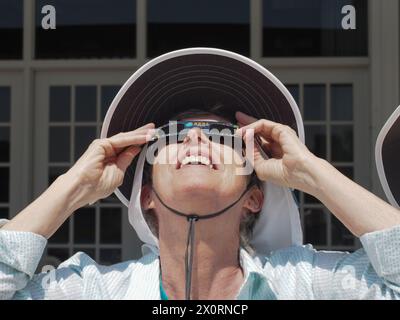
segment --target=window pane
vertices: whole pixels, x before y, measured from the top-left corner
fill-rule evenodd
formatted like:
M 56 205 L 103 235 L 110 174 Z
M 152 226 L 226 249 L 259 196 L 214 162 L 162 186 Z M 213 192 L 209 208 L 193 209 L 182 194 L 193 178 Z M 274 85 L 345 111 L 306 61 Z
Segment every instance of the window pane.
M 77 160 L 84 152 L 87 148 L 90 143 L 96 138 L 96 127 L 88 127 L 84 126 L 86 127 L 75 127 L 75 160 Z
M 104 199 L 101 199 L 100 202 L 107 203 L 120 203 L 120 201 L 115 194 L 116 193 L 112 193 L 110 196 Z
M 81 208 L 75 212 L 74 217 L 74 243 L 95 243 L 95 227 L 96 229 L 95 222 L 96 219 L 95 214 L 95 208 Z
M 96 121 L 96 86 L 77 86 L 75 94 L 75 121 Z
M 59 263 L 63 262 L 69 258 L 70 257 L 69 253 L 69 249 L 65 248 L 48 248 L 47 251 L 47 257 L 53 257 L 57 259 Z
M 326 120 L 326 94 L 325 85 L 304 85 L 304 120 Z
M 23 20 L 23 0 L 0 0 L 0 37 L 2 44 L 0 47 L 0 59 L 22 59 L 22 50 L 23 34 L 22 30 Z
M 121 243 L 122 235 L 122 228 L 121 230 L 122 223 L 122 219 L 121 208 L 101 208 L 100 231 L 100 243 Z
M 352 85 L 331 85 L 331 120 L 338 120 L 349 121 L 353 120 L 353 94 Z
M 349 178 L 353 180 L 354 178 L 354 171 L 353 167 L 337 167 L 338 170 L 343 174 Z
M 0 208 L 0 219 L 8 219 L 9 217 L 9 212 L 8 208 Z
M 101 249 L 100 252 L 100 263 L 105 265 L 109 265 L 121 262 L 121 249 Z
M 50 89 L 50 120 L 52 122 L 69 122 L 70 120 L 71 90 L 69 86 L 52 86 Z
M 297 85 L 286 85 L 286 87 L 291 94 L 298 105 L 299 105 L 299 86 Z
M 108 109 L 119 90 L 121 86 L 117 85 L 115 86 L 102 86 L 101 89 L 101 119 L 104 119 Z
M 324 158 L 326 158 L 327 154 L 326 139 L 326 126 L 322 125 L 306 125 L 305 127 L 305 131 L 306 145 L 310 150 L 312 152 L 319 157 Z
M 304 202 L 307 204 L 318 204 L 321 202 L 318 199 L 311 195 L 307 193 L 304 193 Z
M 340 126 L 331 126 L 332 150 L 332 161 L 336 161 L 349 162 L 353 161 L 353 127 L 348 125 L 344 125 Z
M 70 168 L 66 167 L 57 167 L 51 166 L 53 167 L 49 167 L 49 177 L 48 181 L 49 185 L 53 183 L 57 178 L 58 177 L 66 172 Z
M 213 47 L 230 50 L 245 55 L 249 55 L 250 32 L 249 19 L 249 1 L 241 1 L 221 0 L 217 1 L 207 0 L 194 0 L 190 1 L 184 0 L 148 0 L 148 56 L 153 57 L 169 51 L 190 47 Z
M 70 162 L 70 127 L 49 127 L 49 162 Z
M 136 46 L 136 0 L 70 0 L 36 0 L 36 58 L 42 59 L 85 58 L 126 58 L 135 56 Z M 43 16 L 41 10 L 44 5 L 53 5 L 56 10 L 56 29 L 52 29 L 46 30 L 42 28 L 41 23 Z
M 327 245 L 327 216 L 323 209 L 304 209 L 304 215 L 305 237 L 305 243 L 310 243 L 314 245 Z
M 8 203 L 9 199 L 9 168 L 0 168 L 0 202 L 3 203 Z
M 11 91 L 9 87 L 0 87 L 0 122 L 10 122 L 10 118 L 11 100 Z
M 9 162 L 10 160 L 10 128 L 8 127 L 0 127 L 0 162 Z
M 70 219 L 67 219 L 62 225 L 49 240 L 50 243 L 55 243 L 64 244 L 69 242 L 69 229 Z
M 367 0 L 337 0 L 333 1 L 319 0 L 304 0 L 300 1 L 290 0 L 263 0 L 263 55 L 272 57 L 309 56 L 368 56 Z M 346 5 L 354 5 L 356 12 L 356 29 L 343 29 L 342 24 L 342 20 L 345 15 L 341 13 L 342 7 Z
M 354 245 L 354 236 L 348 230 L 337 218 L 332 215 L 331 214 L 332 232 L 332 244 L 335 245 Z

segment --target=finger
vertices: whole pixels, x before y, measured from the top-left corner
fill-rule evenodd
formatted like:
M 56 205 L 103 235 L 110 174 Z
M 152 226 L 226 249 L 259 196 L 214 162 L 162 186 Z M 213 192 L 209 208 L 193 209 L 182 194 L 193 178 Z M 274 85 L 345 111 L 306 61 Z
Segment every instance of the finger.
M 123 133 L 121 133 L 116 136 L 110 137 L 112 138 L 119 141 L 123 139 L 133 139 L 133 137 L 144 136 L 146 137 L 146 143 L 152 140 L 157 130 L 155 129 L 142 129 L 139 131 L 134 131 Z M 115 153 L 118 154 L 125 149 L 127 148 L 125 147 L 117 147 L 113 145 Z
M 145 129 L 150 128 L 154 128 L 155 126 L 155 124 L 153 123 L 148 123 L 144 125 L 143 126 L 136 129 L 134 130 Z
M 141 150 L 141 148 L 140 147 L 132 146 L 128 148 L 120 154 L 119 155 L 116 162 L 117 165 L 124 173 L 128 167 L 132 162 L 135 157 Z
M 282 178 L 282 161 L 283 160 L 279 159 L 269 158 L 271 159 L 260 161 L 262 160 L 255 159 L 255 170 L 257 175 L 260 180 L 265 181 L 270 181 L 279 185 L 286 186 L 287 186 L 287 184 Z
M 260 136 L 261 143 L 259 143 L 261 147 L 266 153 L 266 154 L 275 158 L 282 158 L 283 154 L 283 152 L 280 144 L 277 142 L 270 140 L 268 140 Z
M 242 134 L 243 135 L 246 131 L 251 129 L 254 130 L 254 134 L 259 134 L 265 138 L 271 140 L 278 142 L 280 141 L 280 134 L 287 134 L 292 135 L 297 137 L 297 134 L 289 127 L 285 125 L 268 120 L 262 119 L 243 127 L 237 130 L 237 134 Z
M 152 134 L 156 133 L 157 130 L 151 127 L 149 128 L 142 128 L 136 129 L 132 131 L 122 132 L 119 133 L 114 136 L 108 137 L 111 138 L 117 136 L 128 136 L 140 134 Z
M 130 146 L 134 146 L 132 145 L 138 146 L 142 145 L 148 142 L 152 138 L 152 134 L 127 134 L 125 135 L 114 136 L 112 137 L 107 139 L 115 150 L 119 148 L 124 148 Z

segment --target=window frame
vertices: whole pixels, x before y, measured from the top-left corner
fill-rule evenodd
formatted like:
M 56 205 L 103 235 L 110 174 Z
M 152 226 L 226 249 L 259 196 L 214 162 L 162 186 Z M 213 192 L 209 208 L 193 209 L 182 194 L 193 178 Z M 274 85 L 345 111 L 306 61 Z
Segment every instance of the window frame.
M 312 70 L 301 68 L 295 70 L 284 68 L 277 68 L 271 71 L 284 83 L 288 85 L 299 85 L 299 109 L 303 110 L 303 99 L 304 97 L 303 86 L 309 84 L 327 84 L 327 93 L 325 99 L 328 113 L 327 118 L 326 125 L 331 126 L 329 110 L 331 101 L 330 90 L 331 85 L 346 84 L 352 84 L 353 88 L 353 139 L 354 157 L 352 162 L 354 165 L 353 180 L 368 189 L 371 183 L 370 178 L 370 174 L 372 166 L 370 154 L 370 146 L 364 143 L 366 137 L 370 137 L 370 113 L 364 111 L 363 106 L 368 106 L 369 101 L 365 93 L 368 89 L 368 71 L 360 69 L 354 70 L 350 75 L 348 69 L 342 68 L 336 68 L 333 70 L 330 68 L 316 68 Z M 341 250 L 355 250 L 361 246 L 359 239 L 355 239 L 354 246 L 332 245 L 331 226 L 331 219 L 328 217 L 328 240 L 326 246 L 314 246 L 318 249 Z M 320 205 L 307 204 L 300 208 L 302 224 L 304 222 L 304 208 L 320 208 Z M 330 153 L 331 149 L 329 144 L 327 144 L 327 156 L 330 160 Z M 332 139 L 327 136 L 327 143 Z M 315 121 L 304 121 L 305 124 Z
M 35 103 L 37 107 L 35 116 L 34 153 L 34 170 L 35 174 L 33 183 L 34 197 L 38 196 L 47 188 L 50 164 L 48 154 L 49 104 L 49 91 L 52 86 L 97 86 L 97 102 L 98 108 L 100 108 L 101 98 L 99 87 L 110 85 L 121 85 L 128 79 L 131 74 L 129 71 L 123 71 L 107 72 L 99 71 L 87 72 L 83 71 L 75 72 L 59 72 L 45 71 L 37 74 L 35 81 L 37 84 L 35 98 Z M 48 244 L 48 248 L 68 248 L 71 256 L 74 248 L 86 248 L 89 246 L 95 248 L 97 257 L 100 249 L 112 249 L 121 247 L 121 257 L 122 261 L 140 257 L 140 248 L 138 239 L 128 220 L 127 208 L 120 202 L 110 204 L 98 202 L 91 207 L 96 207 L 96 239 L 95 243 L 87 244 L 75 243 L 73 239 L 74 217 L 70 217 L 69 240 L 67 244 Z M 122 208 L 121 245 L 115 244 L 104 244 L 100 243 L 100 208 Z M 74 90 L 71 90 L 71 107 L 74 107 Z M 71 128 L 77 127 L 74 119 L 70 119 L 69 124 L 72 124 Z M 102 120 L 99 114 L 96 121 L 98 126 Z M 61 164 L 56 164 L 65 167 L 69 167 L 70 163 Z M 73 150 L 70 150 L 72 162 L 74 157 Z M 70 144 L 74 145 L 75 141 L 71 140 Z M 93 125 L 94 121 L 89 124 Z M 72 129 L 71 136 L 73 136 Z

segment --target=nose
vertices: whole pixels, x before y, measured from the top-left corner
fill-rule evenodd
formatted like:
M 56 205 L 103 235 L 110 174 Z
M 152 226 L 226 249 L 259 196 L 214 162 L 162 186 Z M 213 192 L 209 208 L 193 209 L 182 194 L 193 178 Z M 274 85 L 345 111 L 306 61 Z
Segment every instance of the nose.
M 208 138 L 200 128 L 191 128 L 188 132 L 184 140 L 184 142 L 196 145 L 199 144 L 204 143 L 208 143 L 209 141 L 209 139 Z

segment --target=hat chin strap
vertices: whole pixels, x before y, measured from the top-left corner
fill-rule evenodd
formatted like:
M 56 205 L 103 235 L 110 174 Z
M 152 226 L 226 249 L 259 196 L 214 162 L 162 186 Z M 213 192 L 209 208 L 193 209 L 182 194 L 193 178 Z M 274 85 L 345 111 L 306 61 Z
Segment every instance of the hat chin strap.
M 253 182 L 250 182 L 237 200 L 232 203 L 223 209 L 214 213 L 209 214 L 205 215 L 189 214 L 184 213 L 170 207 L 163 202 L 157 192 L 152 188 L 155 195 L 162 205 L 171 212 L 179 216 L 186 218 L 189 224 L 187 239 L 187 243 L 185 255 L 185 300 L 191 300 L 191 286 L 192 272 L 193 256 L 195 233 L 195 222 L 199 220 L 203 220 L 213 218 L 218 216 L 224 213 L 238 203 L 246 193 L 254 184 Z

